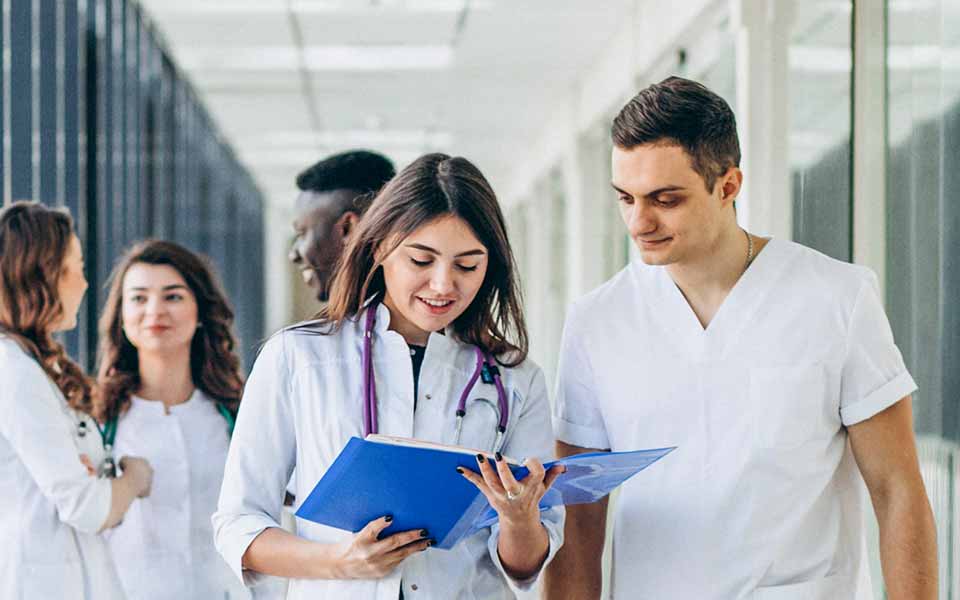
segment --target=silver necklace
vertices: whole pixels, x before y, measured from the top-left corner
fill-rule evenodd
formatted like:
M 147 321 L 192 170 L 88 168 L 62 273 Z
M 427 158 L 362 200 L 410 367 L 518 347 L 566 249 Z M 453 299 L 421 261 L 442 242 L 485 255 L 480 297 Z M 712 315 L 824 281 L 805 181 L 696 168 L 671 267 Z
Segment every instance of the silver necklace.
M 754 249 L 752 237 L 746 230 L 743 230 L 747 238 L 748 244 L 748 249 L 747 256 L 745 264 L 745 271 L 750 265 L 754 257 Z

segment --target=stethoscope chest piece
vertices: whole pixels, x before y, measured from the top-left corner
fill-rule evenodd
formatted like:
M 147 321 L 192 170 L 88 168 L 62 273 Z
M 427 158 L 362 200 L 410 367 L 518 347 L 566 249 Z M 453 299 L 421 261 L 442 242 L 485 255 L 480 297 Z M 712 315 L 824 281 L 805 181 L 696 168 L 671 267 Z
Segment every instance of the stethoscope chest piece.
M 101 462 L 97 471 L 97 476 L 100 478 L 105 478 L 112 479 L 117 477 L 117 465 L 112 453 L 112 447 L 108 444 L 105 448 L 106 456 Z

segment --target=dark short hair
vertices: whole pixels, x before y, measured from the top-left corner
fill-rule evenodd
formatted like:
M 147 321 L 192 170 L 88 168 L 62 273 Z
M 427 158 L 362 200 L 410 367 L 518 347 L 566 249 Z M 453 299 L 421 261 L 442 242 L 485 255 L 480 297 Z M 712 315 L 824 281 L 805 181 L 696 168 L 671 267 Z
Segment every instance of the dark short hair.
M 691 158 L 693 169 L 702 177 L 708 190 L 712 190 L 717 179 L 731 167 L 739 167 L 741 156 L 734 113 L 726 101 L 700 83 L 674 76 L 643 89 L 626 104 L 614 120 L 611 131 L 614 144 L 622 149 L 629 150 L 639 145 L 660 143 L 680 145 Z
M 396 173 L 391 161 L 381 154 L 364 150 L 353 150 L 330 156 L 316 163 L 299 174 L 296 179 L 296 185 L 301 191 L 324 192 L 343 189 L 354 191 L 358 194 L 353 206 L 344 208 L 351 208 L 361 213 L 365 211 L 373 197 Z

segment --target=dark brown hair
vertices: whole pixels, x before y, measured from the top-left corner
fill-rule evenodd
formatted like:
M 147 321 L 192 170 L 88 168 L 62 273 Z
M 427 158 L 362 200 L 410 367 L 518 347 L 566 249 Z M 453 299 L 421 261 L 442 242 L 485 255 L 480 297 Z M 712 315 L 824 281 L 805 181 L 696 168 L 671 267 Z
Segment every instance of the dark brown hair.
M 345 319 L 358 316 L 366 299 L 377 293 L 382 299 L 385 288 L 381 261 L 406 238 L 419 228 L 439 218 L 454 215 L 464 220 L 488 251 L 488 267 L 482 284 L 474 300 L 452 324 L 453 333 L 463 342 L 475 345 L 494 355 L 503 365 L 514 366 L 522 362 L 528 354 L 528 340 L 516 274 L 516 265 L 508 239 L 504 219 L 494 192 L 480 171 L 466 159 L 435 153 L 422 156 L 404 169 L 384 187 L 358 225 L 338 264 L 328 304 L 317 316 L 321 331 L 329 333 L 339 328 Z
M 45 372 L 60 390 L 71 407 L 92 413 L 93 405 L 90 382 L 78 365 L 68 358 L 63 347 L 52 338 L 53 329 L 63 317 L 63 307 L 58 296 L 59 282 L 73 232 L 73 221 L 66 209 L 50 208 L 36 202 L 16 202 L 0 211 L 0 332 L 12 339 L 33 356 Z
M 198 310 L 198 328 L 193 338 L 190 353 L 191 372 L 194 385 L 215 401 L 222 404 L 235 414 L 238 408 L 243 386 L 239 360 L 235 352 L 236 342 L 232 329 L 234 314 L 211 268 L 205 260 L 180 245 L 168 241 L 148 240 L 131 247 L 121 258 L 111 274 L 109 293 L 99 325 L 100 344 L 98 356 L 98 381 L 103 399 L 101 410 L 96 416 L 102 420 L 118 416 L 129 408 L 132 394 L 139 390 L 140 382 L 138 352 L 123 332 L 122 317 L 123 280 L 133 264 L 166 265 L 176 270 L 183 278 L 196 299 Z
M 703 178 L 708 191 L 712 191 L 716 180 L 731 167 L 739 166 L 741 157 L 734 113 L 725 100 L 699 83 L 679 77 L 670 77 L 642 90 L 624 106 L 614 120 L 611 131 L 614 144 L 626 151 L 643 144 L 661 144 L 680 145 L 690 157 L 693 169 Z

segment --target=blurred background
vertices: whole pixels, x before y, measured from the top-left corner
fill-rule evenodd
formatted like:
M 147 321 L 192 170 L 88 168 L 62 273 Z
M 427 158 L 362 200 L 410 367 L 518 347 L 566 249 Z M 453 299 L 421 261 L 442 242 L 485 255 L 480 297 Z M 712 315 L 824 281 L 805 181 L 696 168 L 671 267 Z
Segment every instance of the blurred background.
M 298 172 L 330 153 L 361 147 L 381 151 L 401 167 L 426 151 L 466 155 L 488 176 L 504 207 L 521 270 L 534 355 L 551 382 L 567 303 L 605 281 L 633 258 L 610 186 L 610 122 L 620 107 L 642 87 L 674 73 L 700 80 L 727 99 L 738 115 L 746 183 L 738 208 L 742 224 L 755 233 L 800 241 L 837 258 L 866 265 L 878 272 L 897 341 L 919 386 L 914 405 L 924 472 L 939 528 L 942 599 L 960 598 L 960 525 L 957 487 L 960 410 L 960 3 L 955 0 L 629 0 L 528 0 L 2 0 L 2 61 L 0 176 L 3 203 L 30 198 L 72 209 L 85 249 L 91 284 L 79 327 L 66 338 L 72 356 L 92 367 L 105 279 L 121 250 L 144 236 L 173 239 L 211 257 L 234 303 L 247 369 L 261 340 L 279 327 L 311 315 L 318 307 L 288 259 Z

